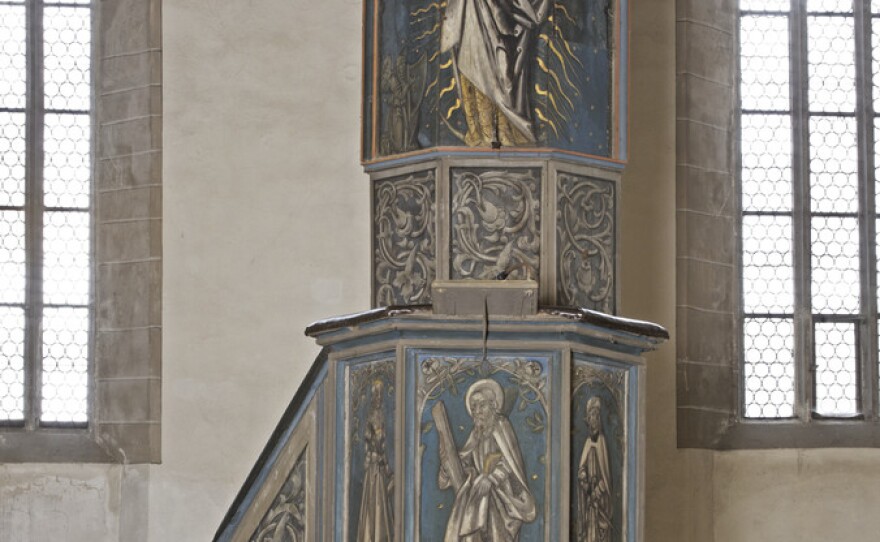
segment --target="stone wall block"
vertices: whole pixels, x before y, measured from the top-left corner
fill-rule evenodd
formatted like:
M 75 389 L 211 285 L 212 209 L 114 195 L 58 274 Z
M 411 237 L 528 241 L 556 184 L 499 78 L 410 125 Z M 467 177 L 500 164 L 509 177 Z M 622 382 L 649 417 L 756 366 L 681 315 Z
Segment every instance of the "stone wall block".
M 99 265 L 97 276 L 97 290 L 101 293 L 97 302 L 97 329 L 111 329 L 152 326 L 160 324 L 160 292 L 161 261 L 144 261 L 142 262 L 124 263 Z
M 678 407 L 697 406 L 714 410 L 725 410 L 735 403 L 734 396 L 737 389 L 730 367 L 687 362 L 679 360 L 676 370 L 676 395 Z
M 676 201 L 678 209 L 698 212 L 706 214 L 733 218 L 736 214 L 736 195 L 733 175 L 728 173 L 710 171 L 686 165 L 677 165 L 677 176 Z
M 161 351 L 161 334 L 157 328 L 138 328 L 137 329 L 106 331 L 98 330 L 96 336 L 96 358 L 97 378 L 137 378 L 156 377 L 160 376 L 160 368 L 158 362 L 158 356 Z
M 676 24 L 678 33 L 683 33 L 677 52 L 678 64 L 678 73 L 688 73 L 726 85 L 733 86 L 735 79 L 734 69 L 736 56 L 736 50 L 734 34 L 714 27 L 687 21 L 681 21 Z
M 677 76 L 677 115 L 679 119 L 690 120 L 717 127 L 722 130 L 732 130 L 734 122 L 734 88 L 728 85 L 700 78 L 688 73 Z
M 104 261 L 113 262 L 142 260 L 161 257 L 161 220 L 144 219 L 140 220 L 104 223 L 99 225 L 97 235 L 98 250 Z
M 737 363 L 735 344 L 736 317 L 732 314 L 710 312 L 688 307 L 679 307 L 677 320 L 679 326 L 683 325 L 687 326 L 687 334 L 678 334 L 678 357 L 682 359 L 720 365 L 731 365 Z
M 157 51 L 149 51 L 140 53 L 118 57 L 104 58 L 100 60 L 100 90 L 102 94 L 117 92 L 157 85 L 161 82 L 161 53 Z
M 105 124 L 100 127 L 100 136 L 101 154 L 105 157 L 110 157 L 135 153 L 144 151 L 155 150 L 161 148 L 161 119 L 154 117 L 142 117 L 117 123 Z
M 162 42 L 156 41 L 156 29 L 160 23 L 157 0 L 114 0 L 100 3 L 103 29 L 103 51 L 104 55 L 122 54 L 160 47 Z
M 698 260 L 684 258 L 678 260 L 677 271 L 677 290 L 680 295 L 679 304 L 694 308 L 718 312 L 727 312 L 732 314 L 735 308 L 734 293 L 734 270 L 733 266 Z
M 125 188 L 148 185 L 157 185 L 161 183 L 162 160 L 161 152 L 157 151 L 133 155 L 126 155 L 101 159 L 98 166 L 99 170 L 97 181 L 97 191 Z
M 679 448 L 717 448 L 722 440 L 733 424 L 734 415 L 732 412 L 704 410 L 686 407 L 679 407 L 677 411 L 677 443 Z
M 110 191 L 99 193 L 97 197 L 97 207 L 99 214 L 98 218 L 99 222 L 136 219 L 161 218 L 162 208 L 162 193 L 160 187 L 154 186 L 118 191 Z
M 678 163 L 697 167 L 717 172 L 730 172 L 732 168 L 732 159 L 730 151 L 730 130 L 679 118 L 677 122 L 677 149 Z
M 158 463 L 161 458 L 161 428 L 158 423 L 148 422 L 135 423 L 107 424 L 98 423 L 97 432 L 99 444 L 118 462 L 127 463 L 144 463 L 151 462 Z
M 99 379 L 97 383 L 97 418 L 99 422 L 160 422 L 160 416 L 161 380 L 153 378 L 126 378 L 124 379 L 103 380 Z
M 676 20 L 694 22 L 712 26 L 733 34 L 736 30 L 736 20 L 735 16 L 737 9 L 736 0 L 677 0 L 676 5 Z
M 679 248 L 678 253 L 679 257 L 684 257 L 705 260 L 730 265 L 734 265 L 737 259 L 735 252 L 735 223 L 733 218 L 728 217 L 708 215 L 681 209 L 677 214 L 678 227 L 677 232 Z
M 160 113 L 162 108 L 161 87 L 155 86 L 146 86 L 107 94 L 102 98 L 99 110 L 99 121 L 102 123 L 125 120 Z

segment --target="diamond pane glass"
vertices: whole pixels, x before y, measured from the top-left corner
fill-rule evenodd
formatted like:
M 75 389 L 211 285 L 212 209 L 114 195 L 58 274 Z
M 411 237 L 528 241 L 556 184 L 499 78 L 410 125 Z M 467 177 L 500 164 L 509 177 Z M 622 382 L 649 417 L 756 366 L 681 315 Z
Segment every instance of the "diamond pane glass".
M 44 286 L 43 290 L 45 303 L 52 304 L 87 305 L 89 300 L 90 280 L 90 218 L 88 212 L 46 212 L 44 220 L 44 263 L 43 272 Z
M 858 211 L 858 158 L 857 125 L 855 118 L 843 117 L 813 117 L 810 121 L 810 179 L 811 207 L 813 212 L 827 212 L 854 213 Z
M 740 38 L 740 82 L 741 106 L 743 110 L 763 110 L 786 111 L 790 108 L 789 97 L 789 48 L 788 17 L 776 16 L 755 15 L 741 17 Z
M 47 423 L 83 423 L 87 421 L 89 310 L 84 308 L 45 308 L 43 315 L 43 359 L 41 421 Z
M 790 0 L 740 0 L 739 4 L 740 10 L 745 11 L 789 11 L 790 7 Z
M 0 205 L 22 207 L 25 202 L 24 194 L 25 188 L 25 113 L 18 113 L 0 112 Z
M 741 118 L 741 148 L 742 206 L 744 211 L 790 211 L 792 205 L 791 160 L 791 128 L 790 117 L 786 115 L 751 115 L 743 114 Z
M 791 218 L 782 216 L 750 216 L 743 216 L 742 234 L 743 246 L 743 291 L 744 313 L 793 313 L 793 276 L 791 243 L 792 237 Z
M 746 418 L 788 418 L 793 416 L 795 399 L 794 390 L 794 342 L 793 327 L 791 319 L 747 318 L 744 322 L 744 332 L 745 364 L 744 368 L 745 388 L 744 404 Z
M 25 249 L 25 227 L 23 211 L 0 211 L 0 303 L 24 304 L 24 300 L 26 284 Z
M 45 189 L 44 202 L 47 207 L 64 207 L 89 208 L 90 198 L 90 116 L 82 114 L 46 114 L 45 121 L 44 149 L 45 153 L 44 176 Z
M 855 42 L 853 17 L 814 17 L 808 17 L 809 105 L 812 112 L 854 112 L 856 105 L 855 78 Z
M 0 422 L 19 421 L 24 420 L 24 364 L 23 360 L 24 340 L 24 312 L 22 308 L 8 307 L 0 307 Z
M 815 409 L 818 414 L 825 416 L 845 416 L 857 414 L 858 385 L 856 355 L 855 326 L 851 323 L 817 323 L 814 328 L 815 352 L 816 395 L 815 400 Z
M 836 314 L 858 314 L 860 305 L 860 276 L 858 222 L 856 218 L 836 217 L 813 217 L 812 222 L 812 302 L 813 312 L 817 314 L 829 313 Z
M 89 9 L 70 7 L 45 7 L 44 12 L 44 83 L 45 107 L 51 110 L 74 110 L 85 111 L 90 109 L 91 84 L 90 83 L 91 13 Z
M 24 109 L 26 100 L 26 11 L 24 5 L 0 5 L 0 75 L 0 107 Z
M 807 11 L 813 13 L 828 13 L 832 12 L 837 13 L 851 13 L 853 10 L 853 0 L 808 0 L 807 5 Z

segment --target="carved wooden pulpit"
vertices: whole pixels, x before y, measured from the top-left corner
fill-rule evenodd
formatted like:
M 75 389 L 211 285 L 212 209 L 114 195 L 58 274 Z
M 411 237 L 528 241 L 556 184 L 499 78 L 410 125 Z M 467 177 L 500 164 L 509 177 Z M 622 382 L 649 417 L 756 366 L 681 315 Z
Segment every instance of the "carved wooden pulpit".
M 323 348 L 217 531 L 217 541 L 426 542 L 641 542 L 644 469 L 644 354 L 669 337 L 658 325 L 618 317 L 617 202 L 626 146 L 626 2 L 622 0 L 365 0 L 363 160 L 371 181 L 373 310 L 314 323 L 305 331 Z

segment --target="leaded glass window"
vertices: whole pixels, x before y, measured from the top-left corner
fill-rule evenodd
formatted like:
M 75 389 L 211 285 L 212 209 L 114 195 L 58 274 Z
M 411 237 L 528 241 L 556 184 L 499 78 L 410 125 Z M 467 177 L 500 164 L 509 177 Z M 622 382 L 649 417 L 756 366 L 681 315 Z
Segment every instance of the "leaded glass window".
M 740 143 L 742 314 L 742 415 L 747 419 L 875 418 L 877 410 L 877 205 L 875 199 L 875 143 L 880 137 L 880 49 L 880 0 L 739 0 Z
M 92 302 L 92 101 L 92 6 L 88 0 L 43 1 L 39 0 L 1 0 L 0 5 L 0 161 L 0 425 L 34 428 L 45 426 L 81 426 L 88 423 L 90 346 Z

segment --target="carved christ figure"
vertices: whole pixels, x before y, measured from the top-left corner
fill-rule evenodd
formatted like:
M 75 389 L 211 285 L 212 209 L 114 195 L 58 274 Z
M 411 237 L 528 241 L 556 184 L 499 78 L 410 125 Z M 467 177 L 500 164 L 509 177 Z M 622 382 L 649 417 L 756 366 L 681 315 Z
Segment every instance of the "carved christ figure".
M 455 498 L 446 527 L 444 542 L 517 542 L 522 523 L 536 519 L 536 503 L 528 486 L 523 460 L 517 438 L 508 419 L 498 411 L 503 402 L 502 386 L 490 378 L 476 381 L 468 390 L 465 399 L 467 409 L 474 422 L 474 427 L 463 447 L 456 452 L 443 403 L 437 403 L 433 410 L 436 425 L 440 438 L 440 467 L 438 481 L 440 489 L 451 488 L 455 490 Z
M 386 457 L 386 434 L 382 399 L 383 399 L 384 382 L 378 379 L 371 384 L 371 406 L 364 432 L 365 459 L 364 478 L 356 541 L 361 542 L 392 542 L 393 536 L 391 497 L 392 487 L 392 473 Z
M 441 27 L 441 52 L 452 51 L 456 79 L 468 126 L 464 139 L 468 146 L 515 146 L 536 143 L 528 101 L 528 71 L 535 59 L 535 30 L 546 20 L 551 0 L 448 0 Z
M 577 513 L 575 520 L 575 542 L 607 542 L 611 541 L 612 521 L 611 478 L 607 447 L 601 420 L 601 398 L 593 396 L 587 403 L 586 423 L 589 429 L 589 435 L 582 450 L 577 475 L 578 490 Z

